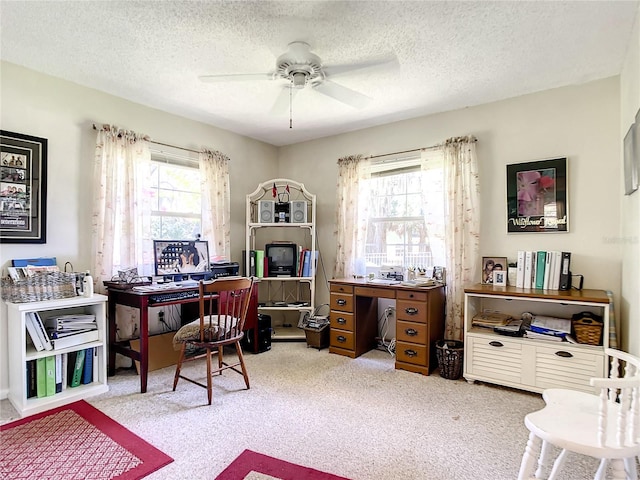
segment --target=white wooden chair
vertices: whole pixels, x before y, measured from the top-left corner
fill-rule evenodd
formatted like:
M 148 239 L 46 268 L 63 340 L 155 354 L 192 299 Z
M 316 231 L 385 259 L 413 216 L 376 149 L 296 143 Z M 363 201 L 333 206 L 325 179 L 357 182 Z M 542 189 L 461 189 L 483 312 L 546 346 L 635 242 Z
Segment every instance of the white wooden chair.
M 604 349 L 610 360 L 609 378 L 592 378 L 590 383 L 595 389 L 595 394 L 563 389 L 549 389 L 542 392 L 546 405 L 543 409 L 526 415 L 525 424 L 530 433 L 521 464 L 518 480 L 526 480 L 531 478 L 555 480 L 566 461 L 568 452 L 591 456 L 602 460 L 594 478 L 600 480 L 606 478 L 608 464 L 610 464 L 613 479 L 639 480 L 636 458 L 640 456 L 640 359 L 627 353 L 612 349 Z M 550 474 L 547 478 L 551 462 L 552 445 L 562 450 L 553 463 Z M 540 451 L 536 469 L 536 453 Z

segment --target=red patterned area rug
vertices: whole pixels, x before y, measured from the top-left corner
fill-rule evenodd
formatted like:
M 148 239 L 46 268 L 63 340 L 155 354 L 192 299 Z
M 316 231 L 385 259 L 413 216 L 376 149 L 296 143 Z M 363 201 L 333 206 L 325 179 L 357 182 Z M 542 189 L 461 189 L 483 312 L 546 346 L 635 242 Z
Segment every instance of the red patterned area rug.
M 249 450 L 245 450 L 214 480 L 268 480 L 272 479 L 281 480 L 349 480 L 345 478 L 281 460 L 259 453 Z
M 25 480 L 29 479 L 72 480 L 98 479 L 103 480 L 134 480 L 143 478 L 174 460 L 83 400 L 70 404 L 0 426 L 0 479 Z

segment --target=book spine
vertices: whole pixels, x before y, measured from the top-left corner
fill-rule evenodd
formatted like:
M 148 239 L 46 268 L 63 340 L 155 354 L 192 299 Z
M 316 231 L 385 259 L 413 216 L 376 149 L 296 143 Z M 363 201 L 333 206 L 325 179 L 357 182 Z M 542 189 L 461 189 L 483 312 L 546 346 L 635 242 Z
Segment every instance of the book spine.
M 55 361 L 55 355 L 50 355 L 52 356 L 45 357 L 46 379 L 46 396 L 53 396 L 56 392 L 56 376 L 55 372 L 56 368 Z
M 93 348 L 85 349 L 85 358 L 81 382 L 83 384 L 90 384 L 93 380 Z
M 548 252 L 546 253 L 545 262 L 545 274 L 544 278 L 543 289 L 549 289 L 550 282 L 551 276 L 551 266 L 552 252 Z
M 561 267 L 562 260 L 561 256 L 561 252 L 557 251 L 554 251 L 554 270 L 552 273 L 552 290 L 559 290 L 559 282 Z
M 62 354 L 56 354 L 55 357 L 55 393 L 59 393 L 62 392 L 62 383 L 63 379 L 62 370 Z
M 571 287 L 570 264 L 571 256 L 571 252 L 561 252 L 561 270 L 559 276 L 559 290 L 569 290 Z
M 517 252 L 517 264 L 516 287 L 518 288 L 524 288 L 524 281 L 525 259 L 525 252 L 521 250 Z
M 27 373 L 27 398 L 31 398 L 37 395 L 36 367 L 36 360 L 29 360 L 26 365 Z
M 25 314 L 25 325 L 31 339 L 37 351 L 44 351 L 44 346 L 35 326 L 34 321 L 30 312 Z
M 99 338 L 99 330 L 89 330 L 91 331 L 77 333 L 77 334 L 65 336 L 61 338 L 53 339 L 53 346 L 55 350 L 59 350 L 65 348 L 75 346 L 94 341 L 97 341 Z
M 256 276 L 256 251 L 254 250 L 250 250 L 249 255 L 249 274 L 252 278 Z
M 533 266 L 532 257 L 532 251 L 525 251 L 525 258 L 524 281 L 524 288 L 532 288 L 531 282 L 532 278 L 532 264 Z
M 309 277 L 310 275 L 310 263 L 311 251 L 309 250 L 305 250 L 302 276 L 305 277 Z
M 265 277 L 264 276 L 264 250 L 255 250 L 255 261 L 256 277 L 261 278 Z
M 66 390 L 66 389 L 68 385 L 68 364 L 69 354 L 67 353 L 63 353 L 62 356 L 62 390 Z
M 74 365 L 73 372 L 70 385 L 72 387 L 76 387 L 81 384 L 83 369 L 85 357 L 85 350 L 78 350 L 77 353 Z
M 31 312 L 36 328 L 41 339 L 45 350 L 52 350 L 52 345 L 45 328 L 41 318 L 38 312 Z
M 36 393 L 38 398 L 46 397 L 46 360 L 45 356 L 40 358 L 36 359 Z
M 537 254 L 536 277 L 536 282 L 535 287 L 538 289 L 542 289 L 544 286 L 544 282 L 546 259 L 546 251 L 538 251 Z

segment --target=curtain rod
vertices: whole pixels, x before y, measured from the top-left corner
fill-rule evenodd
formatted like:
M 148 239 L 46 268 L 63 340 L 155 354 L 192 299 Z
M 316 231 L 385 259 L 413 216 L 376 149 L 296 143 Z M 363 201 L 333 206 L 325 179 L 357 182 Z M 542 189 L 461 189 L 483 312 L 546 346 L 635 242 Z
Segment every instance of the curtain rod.
M 148 140 L 149 142 L 150 143 L 163 146 L 174 148 L 198 154 L 200 153 L 199 151 L 187 148 L 165 143 L 160 142 L 151 140 Z M 92 125 L 94 130 L 98 130 L 98 128 L 95 123 Z
M 396 155 L 415 152 L 422 151 L 430 150 L 438 148 L 442 145 L 432 145 L 432 146 L 413 149 L 402 151 L 388 153 L 376 155 L 372 155 L 364 158 L 370 159 L 383 157 L 387 156 Z M 473 142 L 477 142 L 477 140 L 474 136 L 473 141 Z

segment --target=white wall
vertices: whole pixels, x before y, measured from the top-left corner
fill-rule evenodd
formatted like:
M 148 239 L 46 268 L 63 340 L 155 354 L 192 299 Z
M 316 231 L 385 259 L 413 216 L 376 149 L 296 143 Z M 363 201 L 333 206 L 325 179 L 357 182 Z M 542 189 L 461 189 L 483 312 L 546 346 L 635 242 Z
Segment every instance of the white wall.
M 69 260 L 78 272 L 90 268 L 91 240 L 92 170 L 96 133 L 91 127 L 92 123 L 108 123 L 147 134 L 154 140 L 197 150 L 203 146 L 223 152 L 230 158 L 231 212 L 231 232 L 232 260 L 240 262 L 244 243 L 245 221 L 245 195 L 253 191 L 259 179 L 273 178 L 277 169 L 277 148 L 218 128 L 169 114 L 13 65 L 2 62 L 1 67 L 0 99 L 1 103 L 0 125 L 2 129 L 48 139 L 47 243 L 38 245 L 6 244 L 0 245 L 0 265 L 5 272 L 10 259 L 43 256 L 56 256 L 60 266 Z M 8 386 L 6 305 L 2 304 L 0 310 L 0 398 Z
M 452 136 L 472 134 L 478 138 L 477 149 L 480 174 L 481 202 L 480 256 L 505 256 L 514 261 L 518 250 L 559 250 L 572 252 L 572 272 L 585 275 L 585 288 L 608 289 L 620 300 L 622 259 L 619 237 L 620 228 L 621 164 L 619 78 L 615 77 L 581 85 L 556 89 L 475 107 L 380 126 L 281 148 L 279 158 L 280 174 L 303 182 L 318 198 L 318 237 L 322 258 L 331 278 L 335 257 L 335 190 L 338 158 L 348 154 L 380 154 L 434 145 Z M 506 164 L 566 156 L 569 160 L 569 233 L 506 234 Z M 318 302 L 327 301 L 327 290 L 319 282 Z M 628 325 L 623 328 L 623 336 L 628 334 Z M 637 263 L 634 275 L 638 275 Z
M 622 299 L 620 313 L 622 320 L 628 327 L 628 335 L 624 345 L 626 350 L 640 357 L 640 294 L 640 236 L 640 189 L 629 196 L 622 196 L 621 207 L 620 241 L 623 251 L 622 290 Z M 621 130 L 618 141 L 621 144 L 640 107 L 640 5 L 636 16 L 633 34 L 626 56 L 621 75 Z M 620 181 L 623 186 L 624 179 L 621 171 Z

